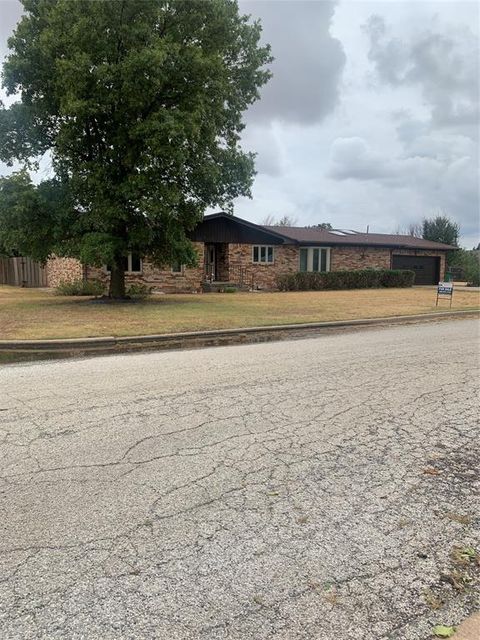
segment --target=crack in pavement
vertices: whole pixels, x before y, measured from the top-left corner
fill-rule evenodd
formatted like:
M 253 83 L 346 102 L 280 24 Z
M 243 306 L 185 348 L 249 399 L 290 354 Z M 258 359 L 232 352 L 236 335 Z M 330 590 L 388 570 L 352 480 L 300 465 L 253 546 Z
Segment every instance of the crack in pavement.
M 452 547 L 480 549 L 478 461 L 478 355 L 472 347 L 478 340 L 478 322 L 466 319 L 428 325 L 413 325 L 279 343 L 10 366 L 0 369 L 2 397 L 0 462 L 0 623 L 2 639 L 141 638 L 177 639 L 328 640 L 424 640 L 438 621 L 456 625 L 478 606 L 479 570 L 469 566 L 469 580 L 460 591 L 439 577 L 460 568 L 452 565 Z M 442 603 L 440 610 L 432 609 L 425 594 L 432 592 Z M 439 349 L 448 334 L 449 358 Z

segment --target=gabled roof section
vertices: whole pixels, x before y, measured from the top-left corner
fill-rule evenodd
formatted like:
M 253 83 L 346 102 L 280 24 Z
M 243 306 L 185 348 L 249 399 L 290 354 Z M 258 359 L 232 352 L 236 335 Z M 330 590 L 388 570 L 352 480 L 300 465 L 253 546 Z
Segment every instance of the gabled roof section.
M 288 229 L 291 227 L 283 227 L 271 226 L 259 225 L 225 212 L 220 212 L 204 216 L 204 221 L 219 218 L 227 218 L 227 219 L 253 229 L 259 230 L 259 229 L 268 231 L 269 233 L 282 239 L 290 240 L 291 238 L 281 233 L 279 229 Z
M 191 239 L 197 241 L 211 243 L 268 244 L 278 245 L 283 244 L 296 244 L 296 242 L 280 233 L 275 229 L 264 227 L 226 213 L 221 212 L 213 214 L 206 215 L 203 220 L 195 229 L 191 235 Z

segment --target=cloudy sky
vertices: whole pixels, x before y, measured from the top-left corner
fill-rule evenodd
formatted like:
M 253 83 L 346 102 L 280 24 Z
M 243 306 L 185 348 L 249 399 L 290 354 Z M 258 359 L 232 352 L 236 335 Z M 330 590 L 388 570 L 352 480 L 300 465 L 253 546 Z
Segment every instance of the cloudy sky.
M 262 93 L 262 99 L 247 113 L 244 146 L 258 153 L 253 199 L 238 199 L 235 214 L 258 223 L 268 216 L 292 216 L 300 226 L 329 221 L 333 226 L 389 233 L 441 211 L 460 223 L 463 245 L 470 248 L 479 242 L 479 4 L 475 2 L 420 2 L 370 2 L 315 0 L 240 0 L 240 10 L 262 20 L 265 41 L 272 45 L 274 77 Z M 7 38 L 21 14 L 17 0 L 0 0 L 0 56 L 5 55 Z

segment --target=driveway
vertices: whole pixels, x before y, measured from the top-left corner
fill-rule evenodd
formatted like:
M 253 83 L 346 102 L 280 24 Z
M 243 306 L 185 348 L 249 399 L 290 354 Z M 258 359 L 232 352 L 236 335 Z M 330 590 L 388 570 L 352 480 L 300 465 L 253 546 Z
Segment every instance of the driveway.
M 43 639 L 282 640 L 425 639 L 435 624 L 457 624 L 474 610 L 479 570 L 475 550 L 480 548 L 478 465 L 478 323 L 471 319 L 361 331 L 302 340 L 235 347 L 7 366 L 0 370 L 1 497 L 0 501 L 0 636 L 4 639 Z

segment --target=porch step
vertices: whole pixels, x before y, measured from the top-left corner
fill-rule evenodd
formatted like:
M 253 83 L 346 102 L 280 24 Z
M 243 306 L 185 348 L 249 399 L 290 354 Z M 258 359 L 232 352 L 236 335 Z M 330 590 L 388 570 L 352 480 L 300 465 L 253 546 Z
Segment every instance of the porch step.
M 204 292 L 221 292 L 225 290 L 225 288 L 233 288 L 240 291 L 248 291 L 249 287 L 246 285 L 239 285 L 233 282 L 226 282 L 214 281 L 212 282 L 206 281 L 202 283 L 202 288 Z

